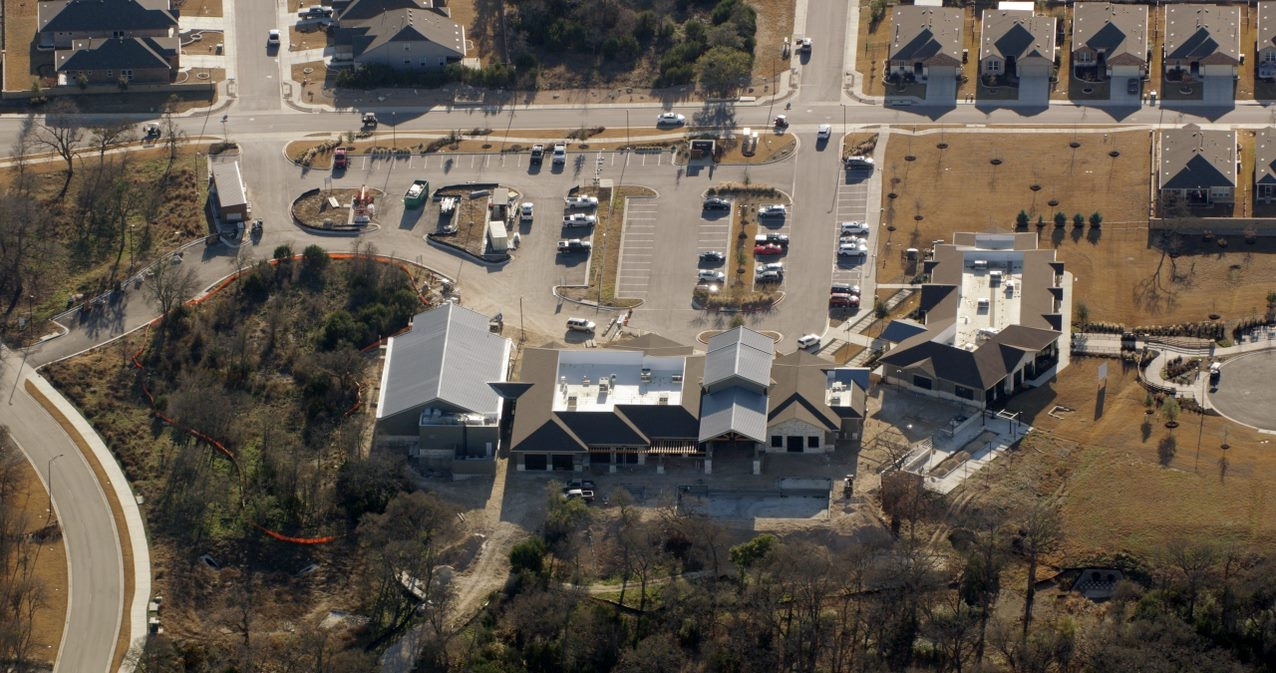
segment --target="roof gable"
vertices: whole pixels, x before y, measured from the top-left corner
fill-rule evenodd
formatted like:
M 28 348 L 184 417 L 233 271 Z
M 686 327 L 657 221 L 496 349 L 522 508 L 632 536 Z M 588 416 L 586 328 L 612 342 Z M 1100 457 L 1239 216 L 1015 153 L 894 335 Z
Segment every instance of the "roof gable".
M 175 56 L 179 47 L 178 38 L 144 38 L 101 38 L 76 41 L 70 50 L 60 50 L 56 55 L 56 68 L 57 72 L 72 71 L 118 70 L 129 69 L 172 69 L 170 59 Z
M 1193 4 L 1171 5 L 1166 6 L 1166 28 L 1164 42 L 1165 59 L 1175 61 L 1200 61 L 1212 56 L 1216 57 L 1213 63 L 1239 63 L 1240 11 L 1238 7 Z
M 961 46 L 962 11 L 956 8 L 913 6 L 901 6 L 896 8 L 892 16 L 892 36 L 889 59 L 893 61 L 921 62 L 938 65 L 960 63 Z
M 702 442 L 709 441 L 732 434 L 748 438 L 758 442 L 764 442 L 766 437 L 768 395 L 735 387 L 727 389 L 702 396 L 698 441 Z
M 749 383 L 763 389 L 771 384 L 771 367 L 774 354 L 774 341 L 762 334 L 738 327 L 714 336 L 709 340 L 704 369 L 703 387 L 710 388 L 733 379 Z
M 1193 125 L 1180 129 L 1167 129 L 1161 133 L 1160 188 L 1176 190 L 1221 187 L 1236 187 L 1235 166 L 1236 158 L 1235 135 L 1233 131 L 1221 131 L 1203 130 Z
M 1148 8 L 1144 5 L 1130 4 L 1116 4 L 1104 2 L 1080 2 L 1075 4 L 1073 18 L 1073 39 L 1074 51 L 1083 48 L 1106 53 L 1108 63 L 1115 65 L 1146 65 Z

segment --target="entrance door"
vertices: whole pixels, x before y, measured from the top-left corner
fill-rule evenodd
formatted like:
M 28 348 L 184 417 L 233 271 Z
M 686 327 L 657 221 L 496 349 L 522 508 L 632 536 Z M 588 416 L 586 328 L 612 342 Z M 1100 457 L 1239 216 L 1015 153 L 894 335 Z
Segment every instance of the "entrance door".
M 804 451 L 805 441 L 805 436 L 786 436 L 786 451 L 790 453 L 801 453 Z

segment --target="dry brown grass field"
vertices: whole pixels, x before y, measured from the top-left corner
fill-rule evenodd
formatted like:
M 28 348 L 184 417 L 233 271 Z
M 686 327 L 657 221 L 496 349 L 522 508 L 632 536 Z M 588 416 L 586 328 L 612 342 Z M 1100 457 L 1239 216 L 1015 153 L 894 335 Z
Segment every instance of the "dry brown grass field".
M 882 223 L 897 228 L 884 238 L 891 246 L 880 250 L 879 281 L 890 282 L 903 279 L 904 268 L 899 252 L 906 247 L 923 248 L 958 231 L 1012 231 L 1020 209 L 1030 214 L 1029 231 L 1038 231 L 1043 246 L 1054 247 L 1076 279 L 1075 297 L 1087 306 L 1091 320 L 1139 325 L 1199 321 L 1214 313 L 1229 321 L 1263 311 L 1267 292 L 1276 288 L 1265 280 L 1276 276 L 1276 245 L 1262 241 L 1248 245 L 1237 239 L 1224 248 L 1184 238 L 1180 257 L 1171 260 L 1150 244 L 1147 223 L 1150 160 L 1148 132 L 1100 133 L 928 133 L 918 135 L 891 133 L 881 176 L 884 194 Z M 1096 211 L 1104 217 L 1100 230 L 1074 228 L 1070 219 L 1078 212 L 1087 218 Z M 1055 228 L 1052 216 L 1059 211 L 1069 219 L 1064 229 Z M 1037 229 L 1037 217 L 1045 218 L 1046 227 Z
M 1145 393 L 1137 383 L 1134 371 L 1108 359 L 1080 358 L 1052 385 L 1016 396 L 1008 406 L 1035 427 L 1018 452 L 994 464 L 969 483 L 979 498 L 997 499 L 1029 492 L 1060 493 L 1067 537 L 1059 559 L 1072 565 L 1124 553 L 1155 559 L 1173 540 L 1212 540 L 1251 549 L 1271 548 L 1276 542 L 1276 500 L 1268 495 L 1276 486 L 1276 456 L 1271 437 L 1231 423 L 1220 417 L 1183 413 L 1178 428 L 1167 429 L 1159 415 L 1152 415 L 1146 432 L 1143 427 Z M 1108 378 L 1105 388 L 1098 385 L 1097 368 L 1107 362 Z M 1055 404 L 1074 409 L 1056 418 L 1048 414 Z

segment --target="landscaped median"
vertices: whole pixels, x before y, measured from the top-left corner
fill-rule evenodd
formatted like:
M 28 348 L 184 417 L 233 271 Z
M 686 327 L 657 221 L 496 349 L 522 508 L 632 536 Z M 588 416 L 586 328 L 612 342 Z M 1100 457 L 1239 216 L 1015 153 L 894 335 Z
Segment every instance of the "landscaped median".
M 509 250 L 514 248 L 518 236 L 515 215 L 516 205 L 521 199 L 521 193 L 506 188 L 504 202 L 498 202 L 495 197 L 501 187 L 495 183 L 446 186 L 438 189 L 434 197 L 437 207 L 427 202 L 421 211 L 432 211 L 437 208 L 438 226 L 437 231 L 426 235 L 431 242 L 461 251 L 481 261 L 499 263 L 510 260 Z M 504 236 L 497 235 L 500 244 L 494 243 L 489 235 L 489 228 L 494 221 L 504 223 L 507 229 Z M 442 208 L 445 203 L 450 208 Z
M 616 280 L 619 264 L 626 201 L 631 198 L 652 198 L 657 195 L 652 189 L 639 186 L 624 185 L 616 187 L 590 188 L 580 190 L 579 194 L 597 196 L 600 204 L 593 236 L 593 242 L 587 282 L 585 286 L 563 287 L 556 288 L 560 296 L 574 301 L 595 302 L 602 306 L 618 308 L 631 308 L 641 305 L 642 299 L 616 297 Z
M 758 215 L 758 208 L 770 204 L 790 205 L 792 199 L 778 189 L 765 185 L 752 185 L 733 183 L 725 183 L 707 191 L 707 195 L 732 199 L 730 249 L 726 251 L 727 259 L 726 282 L 721 285 L 698 285 L 693 294 L 693 306 L 698 309 L 756 311 L 769 309 L 783 296 L 782 292 L 768 285 L 766 290 L 758 290 L 754 280 L 757 261 L 754 250 L 757 236 L 764 229 Z M 777 224 L 781 224 L 784 218 L 774 218 Z

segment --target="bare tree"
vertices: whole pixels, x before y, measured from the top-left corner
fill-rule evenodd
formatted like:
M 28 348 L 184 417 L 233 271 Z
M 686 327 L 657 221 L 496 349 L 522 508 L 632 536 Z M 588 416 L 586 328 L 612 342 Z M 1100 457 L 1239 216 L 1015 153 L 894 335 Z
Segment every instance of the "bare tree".
M 179 264 L 175 264 L 166 259 L 161 259 L 151 266 L 152 273 L 143 288 L 147 299 L 154 303 L 162 315 L 168 315 L 192 297 L 196 289 L 198 281 L 192 268 Z
M 115 148 L 133 141 L 135 137 L 133 126 L 128 123 L 97 125 L 90 130 L 92 146 L 96 150 L 99 166 L 104 163 L 106 153 Z
M 74 175 L 74 161 L 86 133 L 76 117 L 78 111 L 74 102 L 66 98 L 58 98 L 48 106 L 44 119 L 35 129 L 35 141 L 47 147 L 63 159 L 66 165 L 66 171 L 64 183 L 56 199 L 60 199 L 65 196 Z
M 1048 499 L 1031 508 L 1020 524 L 1018 535 L 1015 542 L 1018 549 L 1028 562 L 1024 611 L 1022 623 L 1022 639 L 1027 640 L 1031 622 L 1036 589 L 1038 567 L 1041 556 L 1051 553 L 1058 547 L 1062 539 L 1062 524 L 1057 502 Z

